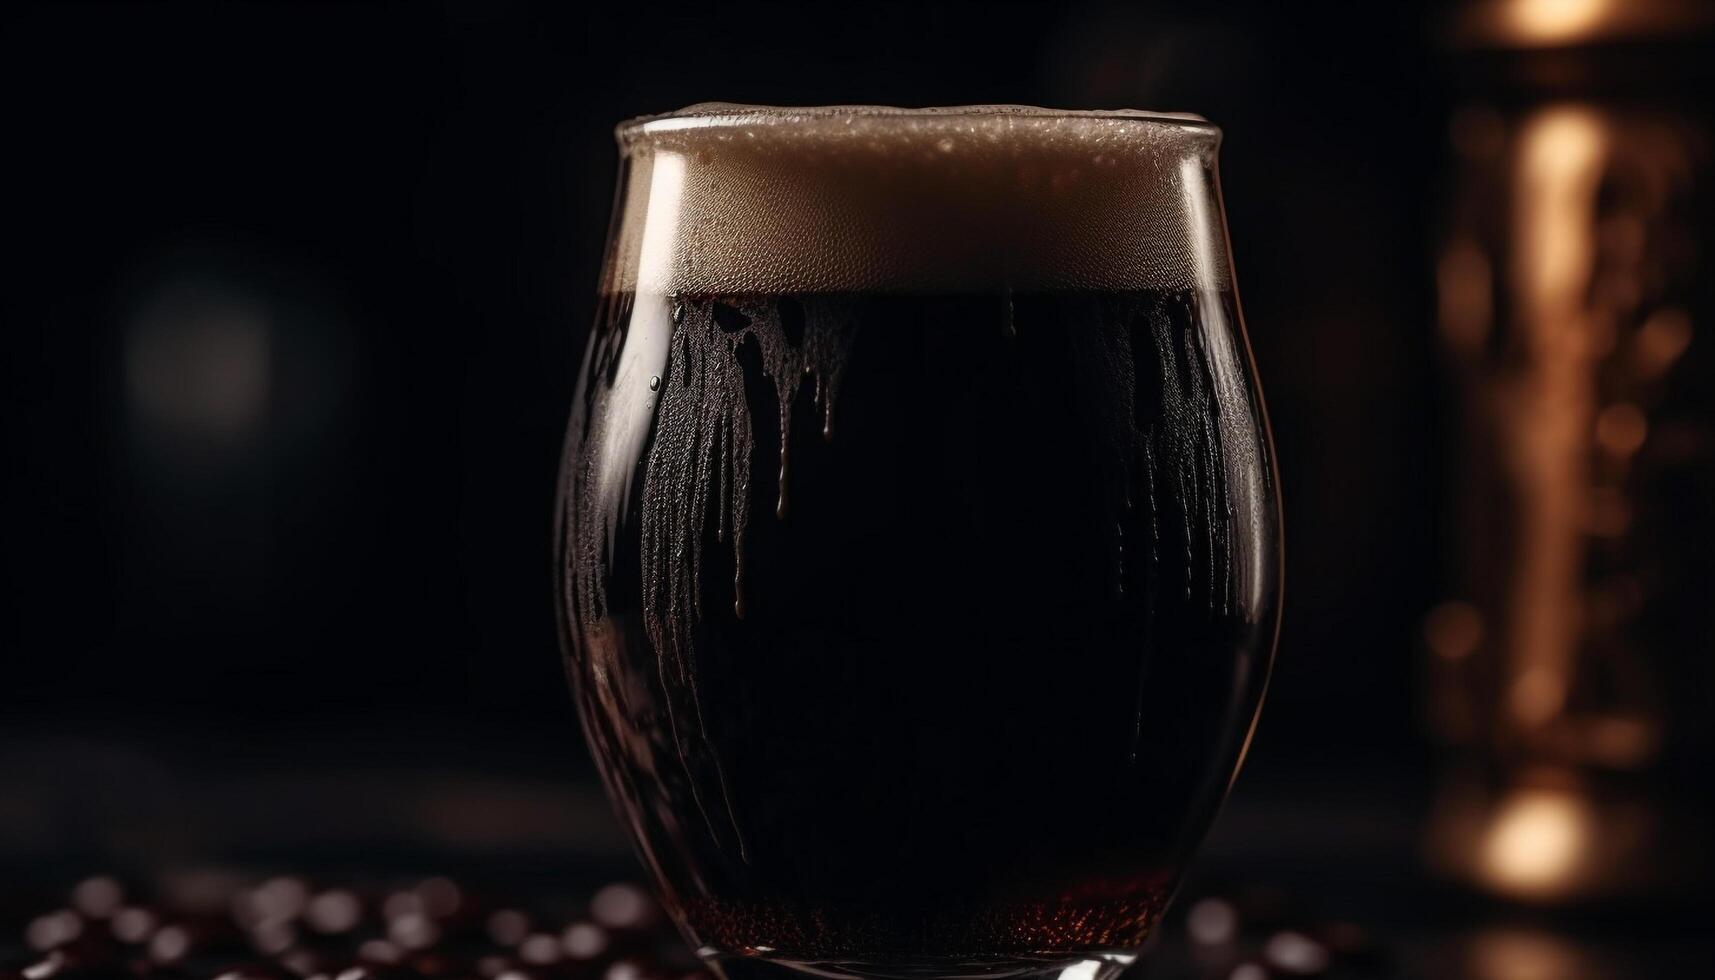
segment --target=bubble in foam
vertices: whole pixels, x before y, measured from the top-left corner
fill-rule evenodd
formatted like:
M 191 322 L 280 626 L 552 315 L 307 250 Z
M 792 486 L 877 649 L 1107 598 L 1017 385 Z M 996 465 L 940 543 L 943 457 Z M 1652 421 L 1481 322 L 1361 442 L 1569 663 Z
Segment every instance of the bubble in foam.
M 961 291 L 1006 288 L 1032 290 L 1224 288 L 1228 276 L 1223 248 L 1214 247 L 1204 215 L 1219 212 L 1214 167 L 1220 132 L 1198 116 L 1134 111 L 1065 111 L 1016 106 L 976 106 L 924 109 L 854 106 L 791 108 L 709 104 L 625 123 L 617 132 L 626 160 L 625 203 L 606 289 L 667 294 Z

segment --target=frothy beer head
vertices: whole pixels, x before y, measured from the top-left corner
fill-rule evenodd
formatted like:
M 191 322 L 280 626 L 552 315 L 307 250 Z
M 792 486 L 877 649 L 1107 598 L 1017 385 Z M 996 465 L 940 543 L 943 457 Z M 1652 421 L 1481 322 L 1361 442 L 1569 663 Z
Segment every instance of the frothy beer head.
M 789 108 L 707 104 L 624 123 L 617 131 L 627 170 L 606 285 L 607 290 L 673 293 L 959 292 L 996 290 L 1107 290 L 1225 288 L 1229 276 L 1215 172 L 1219 130 L 1198 117 L 1133 111 L 1073 112 L 1014 106 L 978 106 L 915 110 L 856 106 Z

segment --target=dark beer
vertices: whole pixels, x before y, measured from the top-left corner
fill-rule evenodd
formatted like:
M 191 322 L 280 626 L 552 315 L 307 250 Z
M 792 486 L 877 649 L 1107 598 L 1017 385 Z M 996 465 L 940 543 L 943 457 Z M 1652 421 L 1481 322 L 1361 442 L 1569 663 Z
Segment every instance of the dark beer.
M 1234 774 L 1262 694 L 1277 616 L 1277 522 L 1269 444 L 1232 295 L 1224 282 L 1061 283 L 1028 273 L 1011 247 L 995 253 L 1005 281 L 981 282 L 981 263 L 919 261 L 908 289 L 848 276 L 852 288 L 714 290 L 718 276 L 682 276 L 669 290 L 611 274 L 569 433 L 561 527 L 562 603 L 574 686 L 597 763 L 671 909 L 707 956 L 733 966 L 764 961 L 858 974 L 1003 974 L 1136 949 L 1146 938 Z M 868 171 L 858 197 L 923 194 L 911 165 L 878 179 Z

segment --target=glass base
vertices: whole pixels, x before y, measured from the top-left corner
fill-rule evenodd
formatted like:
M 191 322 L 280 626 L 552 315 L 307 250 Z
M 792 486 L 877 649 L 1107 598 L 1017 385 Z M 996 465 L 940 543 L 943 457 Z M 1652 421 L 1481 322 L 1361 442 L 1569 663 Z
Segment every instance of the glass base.
M 705 948 L 698 952 L 721 980 L 802 980 L 806 977 L 820 977 L 835 980 L 1112 980 L 1136 960 L 1134 953 L 1072 953 L 1031 958 L 1008 958 L 989 961 L 931 961 L 896 963 L 800 962 L 763 954 L 731 954 Z

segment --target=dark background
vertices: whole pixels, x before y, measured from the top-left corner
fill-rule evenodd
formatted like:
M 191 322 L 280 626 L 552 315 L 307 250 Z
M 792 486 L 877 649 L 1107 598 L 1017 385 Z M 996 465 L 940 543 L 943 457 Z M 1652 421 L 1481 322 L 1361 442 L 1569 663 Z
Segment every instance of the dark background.
M 1151 4 L 588 5 L 158 5 L 10 7 L 0 23 L 6 186 L 4 615 L 0 617 L 0 859 L 12 869 L 255 859 L 299 847 L 558 846 L 591 854 L 620 853 L 564 688 L 551 605 L 549 532 L 561 431 L 586 333 L 615 173 L 614 122 L 695 102 L 950 104 L 994 102 L 1197 111 L 1224 127 L 1223 180 L 1245 309 L 1275 428 L 1286 512 L 1288 599 L 1275 681 L 1242 787 L 1286 787 L 1298 798 L 1390 796 L 1417 807 L 1429 761 L 1412 694 L 1419 616 L 1437 597 L 1441 498 L 1431 261 L 1449 95 L 1428 10 L 1404 4 Z

